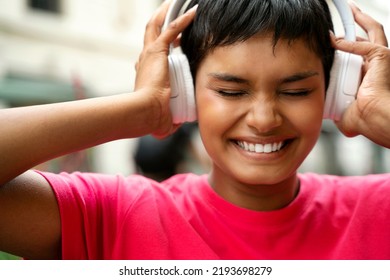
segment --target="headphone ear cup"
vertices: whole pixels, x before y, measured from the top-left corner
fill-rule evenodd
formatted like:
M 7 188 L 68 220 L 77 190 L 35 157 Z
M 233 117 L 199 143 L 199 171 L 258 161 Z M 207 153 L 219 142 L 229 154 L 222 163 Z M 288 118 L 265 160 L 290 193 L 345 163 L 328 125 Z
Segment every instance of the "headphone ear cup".
M 326 93 L 325 105 L 324 110 L 324 116 L 323 114 L 324 119 L 334 119 L 336 108 L 337 91 L 337 87 L 340 70 L 342 64 L 342 60 L 341 55 L 338 50 L 337 52 L 336 50 L 333 63 L 330 74 L 330 78 L 328 87 Z
M 323 119 L 340 120 L 342 115 L 347 108 L 355 99 L 361 80 L 361 67 L 363 63 L 363 60 L 361 56 L 356 55 L 340 51 L 336 51 L 330 76 L 329 84 L 327 88 Z
M 186 122 L 192 122 L 197 119 L 196 112 L 196 108 L 194 92 L 194 85 L 187 57 L 183 54 L 172 54 L 168 56 L 171 93 L 170 105 L 173 121 L 173 123 L 178 124 Z

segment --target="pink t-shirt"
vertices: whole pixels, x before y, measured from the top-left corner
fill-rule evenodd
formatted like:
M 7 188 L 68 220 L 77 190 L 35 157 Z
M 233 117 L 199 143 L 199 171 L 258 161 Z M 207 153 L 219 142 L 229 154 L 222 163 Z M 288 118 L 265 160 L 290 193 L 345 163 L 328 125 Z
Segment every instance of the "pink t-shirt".
M 390 259 L 390 175 L 373 175 L 361 177 L 341 177 L 311 174 L 299 175 L 301 182 L 300 193 L 292 203 L 283 209 L 267 212 L 258 212 L 240 208 L 226 201 L 216 194 L 207 182 L 207 175 L 200 176 L 191 174 L 177 175 L 161 184 L 140 176 L 132 176 L 128 177 L 79 173 L 58 175 L 47 173 L 42 173 L 52 185 L 59 203 L 62 225 L 62 259 Z

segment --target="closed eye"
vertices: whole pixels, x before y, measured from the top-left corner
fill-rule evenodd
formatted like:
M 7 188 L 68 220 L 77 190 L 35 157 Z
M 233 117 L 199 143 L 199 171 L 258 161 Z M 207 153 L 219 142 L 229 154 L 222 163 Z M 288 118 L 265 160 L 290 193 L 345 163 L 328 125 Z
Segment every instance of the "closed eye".
M 307 89 L 299 89 L 297 90 L 291 90 L 281 91 L 280 94 L 281 94 L 293 97 L 304 97 L 309 95 L 312 91 L 313 90 Z
M 216 90 L 217 93 L 222 96 L 227 97 L 240 97 L 248 94 L 248 93 L 244 91 L 240 91 L 224 90 Z

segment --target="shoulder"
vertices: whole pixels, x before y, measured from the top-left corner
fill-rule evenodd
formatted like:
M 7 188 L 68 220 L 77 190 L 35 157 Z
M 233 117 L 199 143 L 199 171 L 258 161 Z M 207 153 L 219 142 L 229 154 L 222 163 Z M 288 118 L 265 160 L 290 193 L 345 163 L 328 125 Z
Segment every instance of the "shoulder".
M 359 176 L 345 176 L 323 175 L 309 173 L 305 174 L 299 174 L 299 178 L 301 182 L 301 186 L 309 193 L 315 196 L 317 200 L 329 201 L 333 203 L 341 202 L 341 201 L 353 204 L 360 203 L 365 204 L 373 202 L 373 205 L 377 205 L 378 202 L 382 201 L 390 207 L 390 174 L 378 174 Z
M 205 184 L 207 181 L 207 175 L 200 175 L 189 173 L 185 174 L 180 174 L 173 176 L 170 178 L 162 182 L 162 184 L 165 188 L 174 190 L 175 189 L 189 188 L 194 187 Z
M 69 199 L 69 197 L 78 196 L 90 199 L 97 199 L 119 197 L 128 201 L 137 200 L 141 196 L 169 195 L 183 192 L 192 187 L 200 184 L 203 180 L 204 176 L 200 176 L 193 174 L 182 174 L 174 176 L 161 183 L 140 175 L 132 175 L 128 176 L 118 175 L 112 175 L 93 173 L 63 173 L 59 174 L 45 173 L 40 172 L 52 187 L 57 197 Z
M 375 188 L 379 188 L 390 189 L 390 174 L 376 174 L 360 176 L 343 176 L 329 175 L 325 175 L 310 173 L 305 173 L 303 174 L 299 174 L 299 178 L 302 183 L 313 186 L 320 187 L 329 187 L 327 188 L 335 187 L 339 187 L 344 189 L 367 188 L 371 187 Z

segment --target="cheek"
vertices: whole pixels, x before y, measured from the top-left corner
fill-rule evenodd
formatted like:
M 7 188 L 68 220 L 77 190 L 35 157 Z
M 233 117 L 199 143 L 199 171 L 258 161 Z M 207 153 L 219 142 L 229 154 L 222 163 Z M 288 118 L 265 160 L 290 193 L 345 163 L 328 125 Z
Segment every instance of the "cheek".
M 306 144 L 304 145 L 310 145 L 316 142 L 321 130 L 323 120 L 324 94 L 322 89 L 320 88 L 310 96 L 306 99 L 300 100 L 293 102 L 290 100 L 286 100 L 280 103 L 280 111 L 282 112 L 284 119 L 284 127 L 289 127 L 296 131 L 300 135 Z
M 216 113 L 224 110 L 224 108 L 217 95 L 211 92 L 211 91 L 207 89 L 203 89 L 196 92 L 196 99 L 198 110 L 199 115 Z
M 294 119 L 299 119 L 302 123 L 304 126 L 305 124 L 309 127 L 320 125 L 318 124 L 322 122 L 323 116 L 322 103 L 317 102 L 315 103 L 311 103 L 307 106 L 302 106 L 295 108 L 294 109 L 292 114 Z
M 207 89 L 203 89 L 202 91 L 197 92 L 196 97 L 197 107 L 197 111 L 199 124 L 207 126 L 212 130 L 211 124 L 218 124 L 223 121 L 227 119 L 227 112 L 232 111 L 232 105 L 227 104 L 216 94 Z
M 236 117 L 230 112 L 234 110 L 233 105 L 223 101 L 215 92 L 213 92 L 207 89 L 203 89 L 202 91 L 197 91 L 196 96 L 197 107 L 198 123 L 199 130 L 205 147 L 209 154 L 212 155 L 221 148 L 219 142 L 235 121 Z
M 310 138 L 312 138 L 311 142 L 316 142 L 316 141 L 321 130 L 323 117 L 323 112 L 324 100 L 321 96 L 321 98 L 316 98 L 312 100 L 300 107 L 296 108 L 293 114 L 294 118 L 299 125 L 299 128 L 303 134 L 307 135 Z

